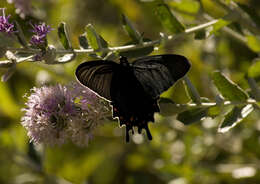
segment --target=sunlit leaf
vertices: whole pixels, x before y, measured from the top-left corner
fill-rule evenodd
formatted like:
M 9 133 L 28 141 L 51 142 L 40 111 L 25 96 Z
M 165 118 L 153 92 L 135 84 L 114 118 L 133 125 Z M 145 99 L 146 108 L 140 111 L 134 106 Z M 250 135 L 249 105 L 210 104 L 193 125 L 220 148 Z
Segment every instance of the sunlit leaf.
M 260 39 L 258 37 L 250 35 L 251 36 L 247 36 L 247 44 L 250 49 L 255 52 L 260 52 Z
M 142 41 L 142 37 L 140 33 L 135 28 L 129 19 L 124 15 L 122 15 L 122 20 L 123 26 L 126 31 L 131 38 L 135 43 L 140 43 L 138 42 Z
M 176 34 L 184 31 L 185 29 L 184 27 L 177 19 L 172 13 L 168 6 L 166 4 L 162 3 L 156 6 L 156 14 L 158 18 L 164 27 L 169 31 L 174 34 Z
M 201 99 L 199 94 L 197 90 L 193 85 L 187 76 L 186 75 L 183 79 L 185 82 L 186 89 L 193 102 L 200 104 L 201 103 Z
M 88 42 L 91 47 L 95 50 L 98 50 L 104 47 L 102 45 L 101 43 L 101 39 L 100 37 L 94 28 L 91 24 L 88 24 L 85 28 L 87 35 L 86 34 Z
M 180 12 L 184 12 L 188 13 L 193 14 L 197 13 L 199 10 L 200 6 L 199 2 L 191 0 L 184 0 L 180 1 L 171 1 L 169 2 L 169 6 L 180 11 Z
M 217 71 L 215 72 L 214 72 L 212 76 L 213 80 L 214 83 L 218 90 L 221 94 L 222 96 L 228 100 L 233 101 L 244 101 L 248 99 L 248 94 L 236 84 L 232 81 L 223 75 L 221 72 Z
M 219 30 L 226 26 L 230 24 L 232 22 L 223 19 L 219 19 L 217 23 L 212 26 L 214 28 L 212 29 L 214 30 L 210 31 L 210 35 L 213 34 L 217 34 Z
M 234 127 L 246 117 L 254 110 L 253 105 L 250 104 L 242 107 L 234 107 L 225 117 L 218 130 L 218 132 L 224 133 L 228 131 L 232 128 Z
M 255 60 L 255 61 L 250 67 L 248 71 L 248 76 L 252 78 L 259 78 L 260 76 L 260 58 L 258 59 Z
M 215 2 L 212 0 L 202 0 L 200 1 L 203 8 L 205 12 L 209 13 L 211 16 L 218 17 L 223 17 L 226 13 L 225 9 L 220 6 Z
M 214 118 L 218 116 L 221 112 L 221 107 L 217 106 L 212 106 L 214 107 L 210 107 L 208 110 L 208 116 L 211 116 L 209 117 Z
M 99 35 L 91 24 L 88 24 L 85 28 L 88 43 L 91 47 L 92 48 L 96 51 L 99 51 L 103 49 L 101 48 L 107 48 L 108 46 L 108 44 L 101 35 Z M 102 57 L 105 57 L 107 53 L 108 52 L 97 52 L 98 55 Z
M 72 49 L 71 42 L 70 42 L 67 30 L 66 24 L 63 22 L 59 24 L 58 30 L 58 34 L 60 41 L 65 49 Z

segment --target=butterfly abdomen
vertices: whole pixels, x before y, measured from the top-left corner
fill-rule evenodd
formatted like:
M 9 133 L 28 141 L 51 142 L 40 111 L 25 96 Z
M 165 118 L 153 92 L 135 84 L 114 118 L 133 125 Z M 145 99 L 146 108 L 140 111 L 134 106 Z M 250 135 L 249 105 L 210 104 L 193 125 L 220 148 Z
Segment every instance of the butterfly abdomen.
M 148 122 L 154 121 L 154 112 L 159 112 L 159 108 L 157 102 L 157 100 L 152 98 L 149 94 L 147 94 L 138 80 L 135 76 L 133 71 L 130 66 L 119 65 L 121 66 L 114 74 L 111 83 L 111 89 L 110 93 L 113 107 L 113 116 L 118 118 L 121 126 L 126 125 L 126 141 L 129 142 L 129 133 L 131 130 L 133 134 L 134 132 L 133 126 L 138 128 L 138 133 L 142 133 L 142 129 L 146 130 L 148 138 L 152 139 L 148 126 Z

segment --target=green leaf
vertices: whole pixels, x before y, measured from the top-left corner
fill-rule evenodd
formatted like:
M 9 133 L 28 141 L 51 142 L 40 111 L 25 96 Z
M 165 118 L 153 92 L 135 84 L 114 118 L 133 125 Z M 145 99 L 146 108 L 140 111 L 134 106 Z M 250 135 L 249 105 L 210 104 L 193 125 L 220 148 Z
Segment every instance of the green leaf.
M 91 24 L 88 24 L 85 28 L 85 30 L 87 34 L 86 36 L 87 36 L 88 43 L 91 47 L 92 48 L 96 51 L 99 56 L 104 57 L 106 56 L 107 52 L 101 51 L 103 52 L 97 52 L 103 49 L 101 48 L 108 48 L 108 43 L 104 40 L 102 36 L 99 35 Z
M 58 30 L 58 34 L 60 41 L 65 49 L 69 50 L 72 49 L 72 48 L 69 38 L 66 26 L 66 23 L 63 22 L 59 24 Z
M 237 107 L 237 106 L 232 109 L 225 117 L 218 130 L 218 132 L 224 133 L 228 131 L 232 128 L 234 127 L 246 117 L 254 110 L 253 105 L 250 104 L 242 107 Z
M 130 58 L 134 58 L 144 56 L 149 54 L 153 52 L 154 51 L 154 47 L 152 46 L 148 46 L 150 47 L 139 48 L 132 50 L 125 51 L 121 51 L 119 54 L 120 56 L 124 56 Z M 124 45 L 127 45 L 136 44 L 133 42 L 129 42 Z M 145 38 L 142 40 L 147 41 L 152 41 L 149 39 Z
M 246 101 L 248 98 L 249 97 L 247 93 L 236 84 L 222 74 L 221 72 L 217 71 L 215 72 L 214 72 L 212 76 L 213 80 L 214 83 L 218 90 L 222 95 L 225 98 L 231 101 Z
M 17 37 L 19 42 L 23 47 L 27 48 L 28 47 L 25 36 L 24 35 L 23 31 L 20 26 L 18 22 L 16 21 L 14 21 L 15 30 L 16 30 L 15 34 Z
M 211 116 L 209 117 L 214 118 L 218 116 L 221 112 L 221 107 L 217 106 L 212 106 L 214 107 L 210 107 L 208 110 L 208 116 Z
M 259 78 L 260 76 L 260 58 L 256 59 L 255 61 L 250 67 L 248 71 L 248 76 L 252 78 Z
M 205 118 L 206 116 L 207 118 L 208 108 L 193 108 L 193 109 L 185 111 L 179 114 L 178 113 L 177 120 L 178 120 L 182 122 L 183 124 L 188 125 L 199 121 Z
M 91 47 L 96 51 L 101 49 L 102 47 L 101 40 L 98 34 L 94 28 L 91 24 L 88 24 L 85 28 L 87 35 L 86 34 L 88 42 Z
M 214 28 L 212 29 L 214 30 L 210 31 L 210 35 L 214 34 L 218 34 L 219 30 L 228 25 L 232 22 L 230 21 L 228 21 L 223 19 L 219 19 L 217 23 L 212 26 Z
M 247 44 L 250 49 L 255 52 L 260 52 L 260 40 L 259 38 L 255 36 L 250 35 L 246 37 L 247 39 Z
M 90 48 L 89 47 L 88 40 L 87 42 L 86 34 L 83 34 L 78 37 L 79 43 L 81 48 L 86 49 Z
M 123 26 L 126 31 L 133 41 L 133 42 L 138 43 L 142 42 L 142 37 L 141 35 L 135 28 L 128 18 L 124 15 L 122 15 L 122 20 Z
M 191 14 L 195 14 L 199 11 L 200 7 L 200 6 L 199 2 L 191 0 L 183 0 L 181 1 L 171 1 L 169 2 L 169 6 L 182 12 L 185 12 Z
M 183 79 L 185 82 L 186 89 L 193 102 L 198 103 L 196 104 L 200 104 L 201 103 L 201 99 L 199 94 L 197 90 L 193 85 L 187 76 L 184 76 Z
M 174 103 L 173 101 L 167 98 L 165 98 L 161 97 L 159 101 L 160 110 L 160 114 L 164 116 L 172 116 L 182 112 L 188 109 L 188 106 L 186 105 L 182 105 Z
M 174 34 L 180 33 L 184 31 L 185 29 L 184 27 L 177 19 L 172 13 L 167 5 L 163 3 L 156 5 L 156 14 L 158 18 L 164 27 L 169 31 Z

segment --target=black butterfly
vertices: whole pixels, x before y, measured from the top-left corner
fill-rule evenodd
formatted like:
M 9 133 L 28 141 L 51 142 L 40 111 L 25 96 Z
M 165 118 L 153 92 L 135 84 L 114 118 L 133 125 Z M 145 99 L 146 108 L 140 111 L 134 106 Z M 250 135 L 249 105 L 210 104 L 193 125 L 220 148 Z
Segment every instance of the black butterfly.
M 159 112 L 160 110 L 157 101 L 161 93 L 165 91 L 186 74 L 190 68 L 190 63 L 184 56 L 178 55 L 158 55 L 143 57 L 136 60 L 132 63 L 128 62 L 126 57 L 120 57 L 120 64 L 107 60 L 100 60 L 85 62 L 79 65 L 76 70 L 76 76 L 79 82 L 92 90 L 102 97 L 110 101 L 113 108 L 113 118 L 118 117 L 120 122 L 120 126 L 125 125 L 126 127 L 126 141 L 129 142 L 129 132 L 131 129 L 134 134 L 133 126 L 138 127 L 138 133 L 141 133 L 142 129 L 145 129 L 149 140 L 153 139 L 148 127 L 148 122 L 150 121 L 154 122 L 154 112 Z

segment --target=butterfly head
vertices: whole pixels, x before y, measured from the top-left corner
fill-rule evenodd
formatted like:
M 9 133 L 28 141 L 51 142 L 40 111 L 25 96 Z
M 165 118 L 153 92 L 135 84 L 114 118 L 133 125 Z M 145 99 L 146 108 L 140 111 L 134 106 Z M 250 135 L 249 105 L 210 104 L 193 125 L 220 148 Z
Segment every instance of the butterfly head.
M 120 58 L 120 64 L 124 66 L 130 66 L 128 61 L 127 58 L 128 57 L 122 56 Z

